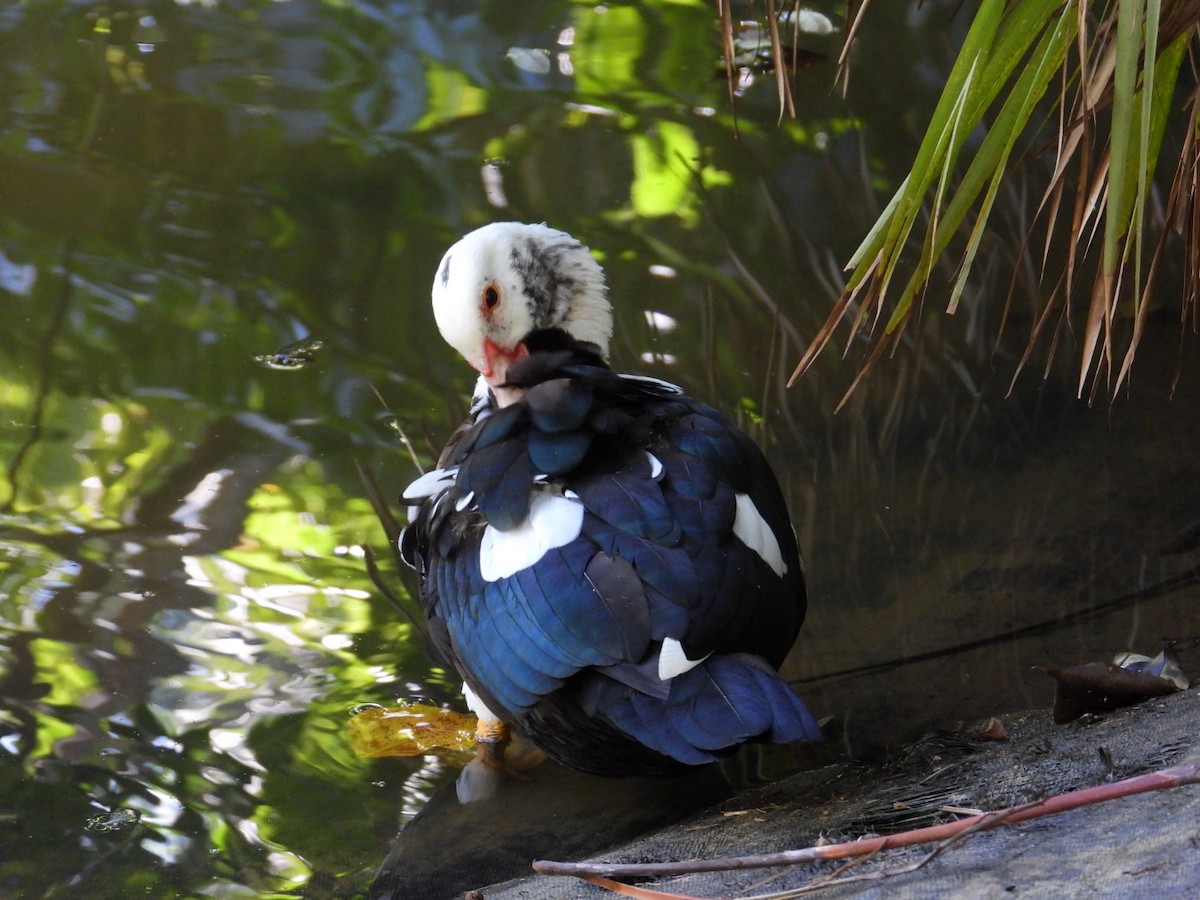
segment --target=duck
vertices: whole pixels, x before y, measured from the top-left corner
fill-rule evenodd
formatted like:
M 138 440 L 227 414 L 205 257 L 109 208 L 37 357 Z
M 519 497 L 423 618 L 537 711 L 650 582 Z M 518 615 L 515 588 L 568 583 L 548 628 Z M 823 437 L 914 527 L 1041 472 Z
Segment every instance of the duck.
M 669 775 L 721 760 L 747 742 L 818 741 L 822 733 L 810 710 L 777 671 L 798 636 L 806 611 L 804 571 L 779 481 L 756 443 L 720 412 L 662 379 L 614 372 L 607 361 L 614 319 L 602 268 L 584 243 L 545 224 L 495 222 L 470 232 L 445 251 L 432 285 L 433 313 L 440 334 L 479 374 L 467 419 L 452 435 L 434 466 L 401 493 L 410 520 L 399 539 L 400 555 L 419 575 L 421 604 L 433 645 L 462 680 L 466 704 L 477 717 L 476 756 L 492 769 L 502 769 L 514 734 L 565 766 L 594 775 Z

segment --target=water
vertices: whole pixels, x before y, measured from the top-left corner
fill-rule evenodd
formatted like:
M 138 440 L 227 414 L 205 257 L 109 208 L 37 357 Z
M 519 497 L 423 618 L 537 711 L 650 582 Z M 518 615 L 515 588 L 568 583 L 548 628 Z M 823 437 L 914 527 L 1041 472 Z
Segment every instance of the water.
M 311 896 L 347 896 L 367 885 L 397 832 L 454 773 L 436 759 L 357 761 L 344 738 L 348 710 L 362 703 L 457 702 L 455 680 L 430 666 L 407 625 L 367 576 L 363 546 L 375 552 L 394 591 L 412 578 L 395 570 L 357 469 L 361 464 L 392 499 L 464 415 L 473 373 L 437 339 L 427 293 L 440 253 L 463 232 L 492 219 L 545 220 L 584 239 L 603 256 L 617 310 L 617 367 L 665 377 L 732 413 L 766 448 L 785 483 L 810 575 L 810 620 L 786 671 L 851 752 L 866 753 L 937 728 L 1051 700 L 1051 683 L 1029 667 L 1078 663 L 1197 632 L 1195 567 L 1197 365 L 1187 343 L 1173 401 L 1179 342 L 1169 294 L 1140 355 L 1131 393 L 1091 409 L 1073 399 L 1070 345 L 1061 348 L 1045 384 L 1030 370 L 1006 393 L 1028 324 L 1020 308 L 1001 347 L 989 332 L 1004 291 L 977 289 L 955 319 L 933 318 L 835 415 L 864 347 L 829 354 L 792 390 L 782 384 L 836 294 L 838 271 L 911 158 L 961 25 L 945 25 L 945 8 L 873 10 L 847 99 L 831 92 L 829 63 L 797 76 L 798 120 L 781 122 L 769 76 L 747 86 L 731 116 L 712 10 L 703 4 L 356 2 L 107 3 L 62 1 L 6 4 L 0 12 L 0 462 L 0 895 L 250 896 L 304 889 Z M 1021 233 L 1015 204 L 980 282 L 1008 285 L 1003 237 Z M 491 849 L 481 837 L 457 855 L 468 880 Z M 836 36 L 810 45 L 836 54 Z

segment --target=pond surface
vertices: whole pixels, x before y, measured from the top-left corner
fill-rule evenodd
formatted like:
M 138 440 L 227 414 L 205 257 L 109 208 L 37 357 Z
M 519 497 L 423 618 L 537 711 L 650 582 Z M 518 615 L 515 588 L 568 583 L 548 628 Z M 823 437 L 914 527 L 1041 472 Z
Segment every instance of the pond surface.
M 1015 191 L 977 285 L 954 319 L 930 314 L 835 415 L 866 346 L 828 354 L 791 390 L 783 383 L 840 289 L 840 269 L 906 170 L 964 23 L 947 23 L 949 4 L 875 4 L 845 97 L 830 90 L 838 36 L 805 38 L 805 48 L 829 57 L 796 74 L 797 118 L 781 120 L 771 75 L 744 78 L 733 115 L 712 4 L 520 2 L 105 2 L 36 0 L 0 8 L 0 889 L 0 896 L 353 896 L 366 889 L 398 832 L 455 773 L 438 758 L 357 760 L 344 728 L 352 706 L 414 698 L 462 706 L 454 678 L 430 665 L 407 624 L 368 576 L 365 554 L 377 557 L 388 589 L 402 594 L 413 581 L 395 568 L 359 468 L 391 499 L 429 461 L 464 413 L 473 373 L 436 335 L 427 290 L 443 250 L 465 231 L 494 219 L 544 220 L 585 240 L 605 263 L 617 312 L 615 366 L 667 378 L 731 413 L 765 447 L 784 483 L 809 571 L 810 618 L 785 671 L 851 754 L 870 754 L 924 732 L 1051 701 L 1051 681 L 1030 667 L 1083 662 L 1197 633 L 1199 368 L 1192 340 L 1180 341 L 1170 276 L 1128 391 L 1110 406 L 1076 401 L 1069 334 L 1040 381 L 1046 347 L 1008 391 L 1030 324 L 1021 291 L 1003 343 L 992 342 L 1027 213 Z M 486 832 L 441 862 L 471 887 L 489 850 Z

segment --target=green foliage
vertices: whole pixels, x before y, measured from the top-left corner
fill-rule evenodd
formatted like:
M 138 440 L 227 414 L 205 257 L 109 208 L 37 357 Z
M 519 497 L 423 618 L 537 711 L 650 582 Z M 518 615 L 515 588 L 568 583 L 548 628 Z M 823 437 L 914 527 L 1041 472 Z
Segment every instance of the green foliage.
M 1099 257 L 1084 334 L 1078 389 L 1082 394 L 1092 373 L 1094 391 L 1104 375 L 1114 391 L 1126 380 L 1147 314 L 1161 253 L 1148 268 L 1144 263 L 1153 175 L 1160 155 L 1186 48 L 1200 40 L 1194 0 L 1122 0 L 1049 4 L 1036 0 L 984 1 L 975 16 L 909 173 L 848 264 L 853 271 L 837 304 L 793 374 L 793 382 L 831 338 L 835 328 L 854 308 L 851 337 L 874 317 L 885 316 L 883 335 L 855 382 L 871 368 L 890 339 L 900 332 L 929 284 L 935 267 L 956 239 L 963 247 L 947 303 L 948 313 L 957 310 L 1014 151 L 1040 139 L 1041 101 L 1056 82 L 1064 86 L 1054 101 L 1059 116 L 1054 171 L 1040 208 L 1046 213 L 1047 249 L 1060 231 L 1071 249 L 1059 284 L 1048 293 L 1044 310 L 1029 339 L 1031 348 L 1054 307 L 1066 310 L 1097 220 L 1104 218 Z M 1165 243 L 1171 220 L 1187 221 L 1195 203 L 1195 140 L 1189 137 L 1170 197 L 1171 211 L 1156 225 Z M 1118 323 L 1127 300 L 1137 326 L 1126 333 L 1127 351 L 1119 372 L 1115 372 Z M 1074 216 L 1067 222 L 1058 216 L 1070 168 L 1077 168 Z M 1102 107 L 1109 106 L 1107 151 L 1097 154 L 1092 150 Z M 1196 299 L 1199 274 L 1185 266 L 1184 318 Z M 1189 229 L 1182 255 L 1193 259 L 1200 236 Z M 1194 132 L 1200 108 L 1193 92 L 1189 114 Z M 920 250 L 914 265 L 910 260 L 911 246 L 920 228 Z M 971 155 L 965 173 L 959 174 L 960 156 Z M 982 140 L 974 137 L 990 112 Z

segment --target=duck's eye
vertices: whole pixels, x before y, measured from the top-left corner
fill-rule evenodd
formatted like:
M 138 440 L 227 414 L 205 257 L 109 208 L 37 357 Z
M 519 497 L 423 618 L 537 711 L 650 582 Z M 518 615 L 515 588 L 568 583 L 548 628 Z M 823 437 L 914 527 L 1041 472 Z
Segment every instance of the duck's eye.
M 489 284 L 485 289 L 483 293 L 483 302 L 486 309 L 491 310 L 495 308 L 500 301 L 500 294 L 498 288 L 493 284 Z

